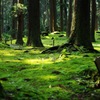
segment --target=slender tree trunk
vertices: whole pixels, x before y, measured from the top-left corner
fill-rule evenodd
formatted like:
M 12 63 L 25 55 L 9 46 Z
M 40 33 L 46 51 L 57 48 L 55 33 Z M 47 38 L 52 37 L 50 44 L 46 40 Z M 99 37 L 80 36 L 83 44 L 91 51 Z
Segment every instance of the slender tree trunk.
M 20 12 L 20 14 L 18 16 L 18 28 L 17 39 L 16 44 L 23 45 L 24 41 L 23 43 L 23 36 L 24 24 L 24 16 L 22 12 Z M 23 4 L 24 3 L 23 0 L 18 0 L 20 1 L 18 2 Z
M 64 4 L 63 0 L 60 0 L 60 27 L 61 29 L 59 30 L 63 31 L 63 18 L 64 14 L 63 16 L 64 13 L 62 12 L 64 11 L 63 7 L 64 9 L 63 5 L 64 7 L 63 2 Z
M 18 28 L 17 39 L 16 44 L 23 45 L 23 43 L 24 43 L 22 39 L 23 35 L 23 15 L 22 14 L 18 16 Z
M 96 14 L 95 25 L 95 31 L 98 31 L 98 16 Z
M 3 23 L 2 19 L 3 20 L 2 16 L 3 18 L 2 11 L 2 0 L 0 0 L 0 41 L 2 41 L 2 35 L 1 37 L 3 30 L 3 24 L 2 21 Z
M 2 33 L 2 23 L 1 25 L 2 21 L 2 15 L 1 4 L 1 0 L 0 1 L 0 41 L 2 41 L 2 35 L 1 37 Z
M 50 4 L 50 31 L 52 32 L 56 30 L 56 0 L 49 0 Z
M 65 32 L 67 30 L 67 26 L 66 28 L 68 20 L 67 19 L 68 12 L 66 11 L 68 11 L 68 7 L 67 4 L 68 0 L 64 0 L 64 30 Z
M 91 3 L 92 1 L 92 12 L 91 25 L 91 41 L 94 42 L 95 42 L 95 27 L 96 15 L 96 0 L 92 0 Z
M 100 0 L 96 0 L 98 1 L 98 7 L 97 8 L 99 14 L 100 8 Z M 98 14 L 98 21 L 99 31 L 100 29 L 100 16 Z
M 47 6 L 46 10 L 47 14 L 46 16 L 47 22 L 46 27 L 47 25 L 47 29 L 46 29 L 49 33 L 50 31 L 50 27 L 49 29 L 50 23 L 50 19 L 49 16 L 50 18 L 49 6 L 48 8 L 49 4 L 49 0 L 47 0 Z
M 28 8 L 27 6 L 28 10 L 28 33 L 27 46 L 31 46 L 32 44 L 32 34 L 31 30 L 32 26 L 31 21 L 31 8 L 32 6 L 31 1 L 27 1 L 28 3 Z
M 32 34 L 30 30 L 31 30 L 31 29 L 30 25 L 31 27 L 30 22 L 31 22 L 29 16 L 28 19 L 28 37 L 27 42 L 27 46 L 31 46 L 32 44 L 32 37 L 31 39 Z M 28 15 L 29 15 L 29 14 L 28 13 Z
M 73 0 L 69 0 L 69 11 L 68 18 L 67 31 L 66 33 L 68 33 L 65 35 L 69 36 L 71 32 L 71 28 L 72 18 L 72 6 Z
M 17 18 L 13 17 L 12 18 L 12 38 L 15 39 L 17 34 Z M 17 0 L 13 0 L 12 4 L 13 6 L 16 2 L 17 4 Z
M 31 33 L 32 28 L 31 15 L 31 6 L 32 6 L 30 1 L 28 1 L 28 33 L 27 46 L 31 46 L 32 44 L 32 31 Z
M 78 46 L 83 46 L 85 48 L 90 49 L 88 50 L 92 49 L 93 51 L 93 47 L 91 42 L 90 33 L 90 0 L 74 0 L 74 13 L 72 23 L 72 27 L 70 36 L 69 41 L 69 43 L 74 44 L 76 44 Z

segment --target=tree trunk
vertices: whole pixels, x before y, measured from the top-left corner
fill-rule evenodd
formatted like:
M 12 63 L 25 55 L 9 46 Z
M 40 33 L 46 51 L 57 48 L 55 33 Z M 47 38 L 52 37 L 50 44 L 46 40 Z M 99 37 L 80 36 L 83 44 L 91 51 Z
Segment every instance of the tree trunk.
M 32 41 L 34 47 L 43 47 L 43 45 L 41 41 L 40 32 L 40 7 L 39 0 L 29 0 L 28 2 L 29 6 L 28 9 L 29 13 L 28 13 L 29 27 L 29 33 L 31 38 L 30 38 Z
M 20 12 L 20 14 L 18 16 L 18 28 L 17 39 L 16 44 L 23 45 L 23 42 L 24 44 L 22 37 L 23 39 L 23 35 L 24 25 L 24 16 L 22 12 Z M 18 2 L 23 4 L 23 0 L 18 0 L 20 1 Z
M 95 26 L 96 14 L 96 0 L 92 0 L 91 3 L 92 1 L 92 12 L 91 25 L 91 41 L 94 42 L 95 42 Z
M 98 4 L 97 11 L 98 9 L 98 13 L 99 15 L 100 9 L 100 0 L 97 0 Z M 100 17 L 98 14 L 98 23 L 99 29 L 100 31 Z
M 17 18 L 13 17 L 12 18 L 12 34 L 11 35 L 13 39 L 15 39 L 17 34 Z M 13 6 L 16 2 L 17 4 L 17 0 L 13 0 L 12 4 Z
M 18 28 L 17 39 L 16 44 L 23 45 L 23 43 L 24 43 L 22 39 L 23 35 L 23 15 L 22 14 L 18 16 Z
M 56 30 L 56 0 L 49 0 L 50 4 L 50 31 L 52 32 Z
M 69 0 L 69 10 L 68 19 L 67 30 L 66 34 L 67 32 L 66 36 L 68 36 L 68 38 L 71 32 L 71 28 L 72 16 L 72 4 L 73 0 Z
M 95 25 L 95 31 L 98 31 L 99 26 L 98 25 L 98 16 L 96 14 Z
M 64 0 L 64 31 L 68 30 L 67 29 L 67 23 L 68 19 L 67 21 L 68 16 L 67 18 L 68 14 L 68 8 L 67 4 L 68 0 Z
M 3 28 L 3 24 L 2 21 L 3 23 L 2 19 L 3 20 L 2 16 L 3 18 L 2 11 L 2 0 L 0 0 L 0 41 L 2 41 L 2 35 L 1 37 L 2 34 Z
M 63 8 L 64 4 L 63 6 L 63 0 L 60 0 L 60 30 L 63 31 Z
M 85 48 L 90 50 L 91 48 L 93 51 L 93 47 L 91 42 L 90 33 L 90 0 L 74 0 L 74 11 L 73 15 L 74 13 L 72 21 L 72 26 L 71 33 L 69 39 L 69 43 L 74 44 L 76 44 L 78 46 L 83 46 Z
M 28 1 L 28 33 L 27 46 L 31 46 L 32 44 L 32 34 L 31 29 L 32 31 L 32 25 L 31 18 L 32 20 L 31 15 L 31 6 L 32 6 L 30 1 Z

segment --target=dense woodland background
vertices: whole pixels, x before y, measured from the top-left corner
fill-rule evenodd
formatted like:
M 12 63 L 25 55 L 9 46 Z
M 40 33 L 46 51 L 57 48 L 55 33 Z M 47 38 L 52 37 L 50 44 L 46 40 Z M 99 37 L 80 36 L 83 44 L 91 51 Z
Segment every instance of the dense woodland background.
M 100 73 L 94 62 L 93 62 L 96 57 L 100 56 L 99 52 L 100 50 L 100 0 L 0 0 L 0 99 L 5 100 L 100 100 Z
M 5 3 L 5 0 L 0 0 L 0 24 L 0 40 L 1 42 L 4 38 L 6 42 L 10 36 L 11 39 L 16 39 L 16 44 L 18 44 L 23 45 L 24 41 L 23 42 L 23 37 L 26 36 L 27 38 L 27 45 L 32 45 L 38 47 L 42 47 L 43 45 L 41 41 L 41 35 L 46 34 L 44 35 L 48 35 L 48 33 L 56 31 L 65 31 L 66 33 L 66 37 L 70 37 L 69 41 L 72 42 L 72 41 L 76 41 L 75 43 L 78 45 L 80 45 L 92 48 L 91 43 L 88 42 L 91 41 L 95 42 L 95 31 L 98 31 L 100 22 L 100 12 L 99 14 L 100 8 L 100 1 L 98 0 L 87 0 L 89 1 L 83 0 L 77 0 L 79 1 L 73 0 L 38 0 L 34 1 L 28 0 L 7 0 Z M 84 34 L 83 35 L 71 36 L 73 34 L 73 30 L 76 30 L 75 34 L 78 33 Z M 77 37 L 81 38 L 79 40 L 78 38 L 74 40 L 72 37 Z M 85 33 L 89 34 L 84 37 L 84 36 Z M 83 39 L 86 37 L 88 39 Z M 76 42 L 80 42 L 81 43 L 76 43 Z M 87 46 L 85 45 L 86 43 L 87 45 Z M 84 41 L 83 43 L 81 42 Z

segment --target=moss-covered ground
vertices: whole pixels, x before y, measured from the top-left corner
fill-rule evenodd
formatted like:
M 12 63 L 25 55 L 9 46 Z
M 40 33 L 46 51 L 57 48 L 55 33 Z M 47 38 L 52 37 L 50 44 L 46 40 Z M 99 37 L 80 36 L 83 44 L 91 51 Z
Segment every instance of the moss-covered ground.
M 12 100 L 99 100 L 100 98 L 100 78 L 97 73 L 98 73 L 97 69 L 94 63 L 94 59 L 100 55 L 99 53 L 87 53 L 73 52 L 69 53 L 64 50 L 60 53 L 54 52 L 56 53 L 41 54 L 41 52 L 45 49 L 43 48 L 35 48 L 24 46 L 25 47 L 20 46 L 12 45 L 10 47 L 4 44 L 0 43 L 0 81 L 2 84 L 4 88 L 7 95 L 7 98 L 9 98 Z M 51 34 L 47 36 L 42 37 L 42 41 L 45 47 L 47 48 L 52 46 L 53 42 L 52 37 L 54 37 L 55 41 L 54 45 L 59 45 L 64 43 L 67 41 L 66 38 L 65 33 L 61 33 L 61 34 Z M 92 44 L 96 50 L 100 51 L 100 36 L 98 33 L 96 36 L 96 42 Z M 58 36 L 62 34 L 63 35 L 59 37 Z M 10 44 L 9 40 L 7 44 Z

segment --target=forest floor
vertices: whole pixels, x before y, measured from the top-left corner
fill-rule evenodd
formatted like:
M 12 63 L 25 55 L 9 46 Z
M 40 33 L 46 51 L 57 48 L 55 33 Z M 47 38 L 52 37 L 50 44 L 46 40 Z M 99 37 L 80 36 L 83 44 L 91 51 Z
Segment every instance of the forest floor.
M 4 88 L 7 95 L 7 98 L 11 98 L 9 99 L 0 99 L 1 100 L 99 100 L 100 98 L 100 79 L 96 66 L 94 62 L 94 59 L 100 55 L 99 53 L 90 53 L 72 52 L 70 53 L 63 50 L 59 53 L 55 52 L 56 53 L 41 54 L 41 52 L 45 49 L 43 48 L 36 48 L 28 47 L 24 46 L 24 47 L 20 46 L 12 45 L 10 47 L 4 44 L 0 43 L 0 81 Z M 64 43 L 67 41 L 66 38 L 65 33 L 60 33 L 62 34 L 51 34 L 47 36 L 42 37 L 42 41 L 45 47 L 50 47 L 54 44 L 53 43 L 52 37 L 54 37 L 55 41 L 54 45 L 59 45 Z M 97 42 L 93 43 L 95 49 L 99 51 L 100 51 L 100 36 L 98 33 L 96 36 L 96 41 Z M 9 41 L 8 44 L 10 43 Z

